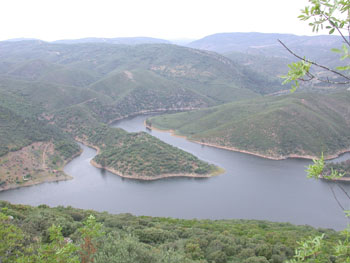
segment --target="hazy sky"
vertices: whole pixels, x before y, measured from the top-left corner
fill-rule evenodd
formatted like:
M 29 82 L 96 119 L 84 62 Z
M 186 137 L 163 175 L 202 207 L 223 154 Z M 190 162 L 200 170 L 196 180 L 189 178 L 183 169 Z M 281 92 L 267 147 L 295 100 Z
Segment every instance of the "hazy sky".
M 301 35 L 305 34 L 310 35 L 311 31 L 306 22 L 302 22 L 297 19 L 301 8 L 308 4 L 308 0 L 171 0 L 71 0 L 0 0 L 0 40 L 22 37 L 37 38 L 50 41 L 59 39 L 93 37 L 122 37 L 145 36 L 168 39 L 187 38 L 200 38 L 210 34 L 222 32 L 262 32 L 291 33 Z

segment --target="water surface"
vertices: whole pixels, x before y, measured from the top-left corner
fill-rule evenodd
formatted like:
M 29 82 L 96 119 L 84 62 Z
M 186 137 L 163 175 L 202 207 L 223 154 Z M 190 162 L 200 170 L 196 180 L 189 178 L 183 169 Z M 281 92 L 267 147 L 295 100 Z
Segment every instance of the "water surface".
M 143 125 L 146 116 L 140 116 L 117 122 L 113 127 L 119 127 L 131 132 L 144 131 L 166 142 L 189 152 L 204 160 L 224 168 L 226 172 L 222 175 L 207 179 L 181 178 L 170 178 L 154 181 L 141 181 L 122 178 L 106 171 L 101 170 L 90 165 L 90 161 L 97 151 L 82 145 L 84 152 L 65 167 L 65 172 L 75 178 L 73 180 L 49 183 L 0 192 L 0 199 L 16 203 L 21 203 L 33 205 L 46 204 L 53 206 L 62 205 L 108 212 L 113 213 L 131 213 L 137 215 L 159 216 L 183 218 L 238 219 L 260 219 L 298 224 L 306 224 L 318 227 L 333 228 L 339 230 L 346 227 L 347 222 L 332 193 L 331 188 L 335 190 L 336 196 L 343 205 L 348 208 L 349 201 L 339 190 L 334 183 L 307 179 L 304 169 L 311 161 L 300 159 L 290 159 L 277 161 L 192 143 L 182 138 L 172 136 L 168 133 L 156 131 L 147 131 Z M 346 154 L 336 160 L 350 159 L 350 154 Z M 350 184 L 343 184 L 344 188 L 350 191 Z

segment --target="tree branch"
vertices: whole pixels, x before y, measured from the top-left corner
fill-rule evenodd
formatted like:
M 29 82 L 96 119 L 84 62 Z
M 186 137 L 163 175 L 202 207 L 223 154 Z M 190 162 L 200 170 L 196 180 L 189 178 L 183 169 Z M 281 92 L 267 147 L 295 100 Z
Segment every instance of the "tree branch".
M 319 64 L 310 60 L 303 58 L 295 53 L 285 45 L 282 41 L 278 39 L 278 42 L 291 54 L 297 58 L 313 65 L 314 65 L 339 76 L 346 79 L 348 81 L 344 82 L 335 82 L 327 81 L 320 79 L 310 73 L 308 74 L 311 74 L 315 78 L 321 81 L 334 84 L 349 84 L 350 82 L 350 77 L 348 77 L 345 75 L 337 71 L 331 69 L 325 66 Z
M 325 18 L 333 28 L 335 28 L 343 39 L 348 46 L 350 46 L 350 43 L 343 34 L 339 28 L 339 27 L 336 26 L 329 18 L 330 17 L 328 17 L 323 14 L 323 15 Z
M 310 72 L 307 72 L 306 75 L 310 78 L 307 80 L 303 79 L 299 79 L 299 80 L 304 81 L 310 81 L 314 79 L 315 79 L 322 82 L 330 84 L 342 85 L 349 84 L 350 82 L 350 81 L 341 82 L 333 81 L 332 81 L 327 78 L 326 80 L 324 79 L 319 78 L 315 75 Z
M 345 209 L 340 202 L 337 197 L 334 191 L 333 187 L 329 186 L 331 185 L 329 183 L 328 185 L 330 188 L 334 198 L 336 201 L 338 205 L 342 210 L 343 211 L 345 211 Z
M 347 191 L 346 193 L 346 191 L 337 181 L 336 184 L 343 192 L 347 197 L 350 201 L 350 195 L 349 195 Z

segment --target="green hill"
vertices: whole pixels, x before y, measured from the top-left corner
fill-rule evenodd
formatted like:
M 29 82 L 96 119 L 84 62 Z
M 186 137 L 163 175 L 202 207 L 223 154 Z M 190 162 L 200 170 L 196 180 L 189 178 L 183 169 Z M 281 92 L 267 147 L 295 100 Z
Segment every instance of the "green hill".
M 0 89 L 12 94 L 19 96 L 26 99 L 29 103 L 33 104 L 38 105 L 47 113 L 51 111 L 61 109 L 73 105 L 78 104 L 91 99 L 98 98 L 105 101 L 109 98 L 92 90 L 86 89 L 79 87 L 69 86 L 37 81 L 31 81 L 19 80 L 11 78 L 0 78 Z
M 206 109 L 183 113 L 153 117 L 146 122 L 151 126 L 162 129 L 173 129 L 176 134 L 185 135 L 189 139 L 221 147 L 225 147 L 240 151 L 244 151 L 273 158 L 283 158 L 291 156 L 318 156 L 323 152 L 328 157 L 339 154 L 341 151 L 348 150 L 350 146 L 350 135 L 349 131 L 350 119 L 349 115 L 350 91 L 330 95 L 314 94 L 297 94 L 275 97 L 266 97 L 253 100 L 232 103 Z
M 69 178 L 63 171 L 64 165 L 74 156 L 80 152 L 79 146 L 74 142 L 70 136 L 64 133 L 61 129 L 40 116 L 43 111 L 42 107 L 29 101 L 26 96 L 19 95 L 12 93 L 0 88 L 0 191 L 12 188 L 40 183 L 46 181 L 66 180 Z
M 134 80 L 143 87 L 143 81 L 151 80 L 157 78 L 166 86 L 174 92 L 185 89 L 198 93 L 217 103 L 232 101 L 252 97 L 261 88 L 268 86 L 277 86 L 281 88 L 280 83 L 270 81 L 260 77 L 258 73 L 246 69 L 242 70 L 241 66 L 222 56 L 214 53 L 196 50 L 189 48 L 166 44 L 150 44 L 131 46 L 93 43 L 68 45 L 64 44 L 53 44 L 37 41 L 24 41 L 20 42 L 0 42 L 0 52 L 4 55 L 0 56 L 0 73 L 6 76 L 14 76 L 18 78 L 63 84 L 70 86 L 84 86 L 89 85 L 102 91 L 104 87 L 108 93 L 112 88 L 118 90 L 118 86 L 114 87 L 108 79 L 112 78 L 116 75 L 134 71 L 142 72 L 142 76 Z M 157 88 L 158 80 L 151 85 Z M 95 87 L 102 83 L 102 87 Z M 148 89 L 153 88 L 148 85 Z
M 185 107 L 203 107 L 215 102 L 189 89 L 183 89 L 178 85 L 151 71 L 139 70 L 132 73 L 128 71 L 115 71 L 109 74 L 95 85 L 87 88 L 85 84 L 72 86 L 57 84 L 64 74 L 69 83 L 75 75 L 78 81 L 83 76 L 75 73 L 85 71 L 78 69 L 68 74 L 67 66 L 50 67 L 59 63 L 49 63 L 34 63 L 32 68 L 29 66 L 24 70 L 15 71 L 24 75 L 8 74 L 0 78 L 0 91 L 2 95 L 0 102 L 2 121 L 0 132 L 3 136 L 0 142 L 3 157 L 0 161 L 1 186 L 6 188 L 21 186 L 32 182 L 33 177 L 23 183 L 18 177 L 24 173 L 37 175 L 41 162 L 26 164 L 28 170 L 22 171 L 19 166 L 16 172 L 10 171 L 17 179 L 4 177 L 1 173 L 9 174 L 8 160 L 13 160 L 27 156 L 37 155 L 36 160 L 43 159 L 43 167 L 48 168 L 47 173 L 60 169 L 64 162 L 79 152 L 78 146 L 73 142 L 73 138 L 100 149 L 100 153 L 96 156 L 94 164 L 123 176 L 142 179 L 156 179 L 165 176 L 195 176 L 200 177 L 218 174 L 218 168 L 201 161 L 192 155 L 164 143 L 145 133 L 129 134 L 123 130 L 110 128 L 104 123 L 136 113 L 149 110 L 156 110 L 179 109 Z M 109 86 L 122 77 L 128 78 L 126 82 L 120 83 L 119 87 Z M 123 85 L 131 80 L 135 80 L 136 85 Z M 40 158 L 49 154 L 45 149 L 50 149 L 50 158 Z M 44 65 L 49 65 L 47 72 L 41 69 Z M 6 156 L 10 152 L 16 152 L 17 156 Z M 29 63 L 19 62 L 23 65 L 32 65 L 31 59 Z M 37 151 L 30 151 L 29 145 Z M 48 174 L 39 178 L 47 179 Z M 50 81 L 50 77 L 54 77 L 55 81 Z M 40 145 L 34 144 L 41 141 Z

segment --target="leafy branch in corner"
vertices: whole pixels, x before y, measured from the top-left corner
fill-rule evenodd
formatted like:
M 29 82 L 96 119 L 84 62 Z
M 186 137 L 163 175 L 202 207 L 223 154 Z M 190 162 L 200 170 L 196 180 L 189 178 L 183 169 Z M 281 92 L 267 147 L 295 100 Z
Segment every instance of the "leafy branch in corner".
M 312 19 L 314 20 L 308 24 L 312 27 L 313 32 L 317 32 L 321 29 L 329 30 L 329 34 L 336 32 L 340 35 L 344 43 L 341 49 L 332 48 L 332 51 L 342 55 L 340 59 L 342 60 L 350 58 L 349 52 L 350 44 L 350 5 L 349 1 L 325 0 L 309 0 L 312 6 L 307 6 L 301 11 L 302 13 L 299 17 L 300 20 L 305 21 Z M 294 52 L 284 43 L 280 40 L 277 41 L 292 55 L 301 61 L 293 63 L 289 65 L 289 72 L 284 76 L 281 77 L 285 79 L 284 84 L 294 81 L 292 88 L 293 93 L 299 85 L 299 81 L 307 81 L 316 80 L 330 84 L 342 84 L 340 85 L 350 84 L 350 77 L 340 72 L 341 71 L 346 71 L 350 70 L 350 65 L 344 66 L 338 66 L 335 70 L 299 55 Z M 320 78 L 315 74 L 310 71 L 312 65 L 322 69 L 337 77 L 343 78 L 341 81 L 334 81 L 327 78 Z

